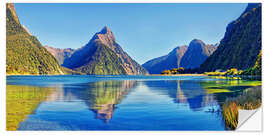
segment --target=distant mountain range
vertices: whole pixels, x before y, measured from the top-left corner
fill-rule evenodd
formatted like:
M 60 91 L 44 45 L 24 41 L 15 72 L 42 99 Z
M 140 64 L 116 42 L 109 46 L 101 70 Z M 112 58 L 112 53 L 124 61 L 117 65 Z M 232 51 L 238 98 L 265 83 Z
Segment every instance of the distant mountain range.
M 151 74 L 159 74 L 164 70 L 168 69 L 175 68 L 179 67 L 180 63 L 181 60 L 183 56 L 187 49 L 187 46 L 185 45 L 174 48 L 169 54 L 156 58 L 152 59 L 141 65 Z
M 186 69 L 192 69 L 200 67 L 200 66 L 205 60 L 208 57 L 216 50 L 217 46 L 218 45 L 209 45 L 211 44 L 206 45 L 203 41 L 196 39 L 195 39 L 191 41 L 186 52 L 182 58 L 181 63 L 180 61 L 180 66 L 185 68 Z
M 62 65 L 64 61 L 65 60 L 71 57 L 71 56 L 75 50 L 76 49 L 66 48 L 64 49 L 56 48 L 48 46 L 44 46 L 47 50 L 48 51 L 55 57 L 60 65 Z
M 261 43 L 261 4 L 256 3 L 248 4 L 246 10 L 241 14 L 239 18 L 232 22 L 227 26 L 225 35 L 219 44 L 214 45 L 210 44 L 206 44 L 202 41 L 198 39 L 192 40 L 187 47 L 187 45 L 178 46 L 166 55 L 150 60 L 145 63 L 141 66 L 126 53 L 116 41 L 115 37 L 111 30 L 105 26 L 101 31 L 96 33 L 87 44 L 76 50 L 71 48 L 63 49 L 55 48 L 47 46 L 42 46 L 38 39 L 29 32 L 20 22 L 15 10 L 14 5 L 9 3 L 6 10 L 6 71 L 8 75 L 17 74 L 15 75 L 32 74 L 38 75 L 49 74 L 66 74 L 64 73 L 77 74 L 114 75 L 132 75 L 159 74 L 164 70 L 175 68 L 183 67 L 186 69 L 195 69 L 200 72 L 214 71 L 218 69 L 225 70 L 232 68 L 243 69 L 253 68 L 248 71 L 261 73 Z
M 256 3 L 248 4 L 246 9 L 239 18 L 232 22 L 227 26 L 226 32 L 224 38 L 222 39 L 218 48 L 211 56 L 207 58 L 201 66 L 199 70 L 202 72 L 209 71 L 214 71 L 218 69 L 226 70 L 231 68 L 244 69 L 250 68 L 254 65 L 262 46 L 261 39 L 261 29 L 262 31 L 261 22 L 261 4 Z
M 71 56 L 70 58 L 65 59 L 62 65 L 65 67 L 81 72 L 88 74 L 110 74 L 114 75 L 125 74 L 132 75 L 147 74 L 148 72 L 125 52 L 123 50 L 119 44 L 117 43 L 113 34 L 109 28 L 105 26 L 100 32 L 96 33 L 93 37 L 86 45 L 81 48 L 76 50 Z
M 198 68 L 203 61 L 215 51 L 218 45 L 207 45 L 203 42 L 201 40 L 195 39 L 190 42 L 189 46 L 184 45 L 182 46 L 177 47 L 174 49 L 168 54 L 167 55 L 152 59 L 143 64 L 142 66 L 148 70 L 150 74 L 159 74 L 164 70 L 166 70 L 174 68 L 184 67 L 185 69 L 190 68 L 188 69 Z
M 6 70 L 7 74 L 15 75 L 19 74 L 34 74 L 38 75 L 43 74 L 64 74 L 62 70 L 60 65 L 58 64 L 56 59 L 43 47 L 35 36 L 31 35 L 29 31 L 22 25 L 21 25 L 13 4 L 9 3 L 6 9 Z

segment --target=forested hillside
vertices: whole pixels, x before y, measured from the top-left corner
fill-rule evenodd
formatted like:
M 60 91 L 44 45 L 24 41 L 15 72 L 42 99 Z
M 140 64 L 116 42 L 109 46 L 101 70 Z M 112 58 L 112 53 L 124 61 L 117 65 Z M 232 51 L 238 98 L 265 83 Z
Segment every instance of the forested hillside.
M 215 52 L 209 57 L 206 60 L 200 67 L 200 72 L 210 71 L 214 71 L 218 69 L 226 70 L 227 69 L 235 68 L 243 70 L 249 68 L 253 66 L 261 49 L 261 32 L 262 28 L 261 17 L 261 4 L 256 4 L 252 3 L 254 4 L 249 4 L 247 8 L 243 14 L 239 18 L 232 22 L 227 26 L 226 32 L 224 37 L 221 41 L 219 46 Z
M 22 25 L 21 25 L 18 17 L 17 17 L 15 9 L 14 4 L 7 4 L 6 15 L 6 70 L 7 74 L 63 74 L 59 65 L 56 60 L 40 43 L 36 37 L 31 35 L 27 29 Z

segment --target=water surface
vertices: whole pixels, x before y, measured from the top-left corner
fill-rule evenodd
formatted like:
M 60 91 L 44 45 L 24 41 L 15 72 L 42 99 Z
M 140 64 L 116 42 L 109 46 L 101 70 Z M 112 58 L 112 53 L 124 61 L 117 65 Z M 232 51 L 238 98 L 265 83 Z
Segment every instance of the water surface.
M 237 80 L 219 79 L 200 76 L 85 76 L 71 76 L 67 75 L 63 76 L 7 76 L 7 124 L 10 129 L 25 130 L 227 130 L 222 117 L 220 105 L 228 98 L 234 97 L 238 95 L 245 89 L 254 86 L 261 85 L 261 81 L 251 81 Z

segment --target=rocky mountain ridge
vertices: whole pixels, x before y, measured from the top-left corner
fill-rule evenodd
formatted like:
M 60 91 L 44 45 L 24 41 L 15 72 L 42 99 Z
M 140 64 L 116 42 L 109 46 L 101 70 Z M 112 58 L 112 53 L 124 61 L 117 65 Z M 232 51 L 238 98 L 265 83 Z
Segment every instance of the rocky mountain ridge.
M 60 65 L 62 65 L 65 59 L 66 59 L 70 58 L 73 53 L 75 50 L 76 49 L 68 48 L 63 49 L 57 48 L 56 48 L 48 46 L 44 46 L 47 50 L 49 52 L 55 57 Z
M 132 75 L 147 74 L 148 72 L 140 65 L 127 54 L 116 41 L 116 40 L 111 30 L 106 26 L 99 32 L 97 32 L 87 44 L 81 48 L 76 50 L 69 59 L 66 59 L 63 64 L 65 67 L 77 70 L 80 70 L 81 72 L 85 72 L 89 74 L 103 74 L 103 73 L 100 71 L 104 69 L 97 69 L 101 67 L 105 69 L 104 74 L 124 74 Z M 106 52 L 110 55 L 107 55 L 108 57 L 101 56 L 101 54 L 105 54 L 102 51 Z M 98 62 L 99 63 L 94 62 L 94 60 L 100 60 L 99 56 L 103 58 L 103 60 Z M 115 72 L 112 69 L 119 70 Z M 110 63 L 114 61 L 115 63 Z M 99 51 L 101 52 L 96 52 Z M 115 59 L 110 59 L 113 58 Z M 99 65 L 101 64 L 102 66 Z

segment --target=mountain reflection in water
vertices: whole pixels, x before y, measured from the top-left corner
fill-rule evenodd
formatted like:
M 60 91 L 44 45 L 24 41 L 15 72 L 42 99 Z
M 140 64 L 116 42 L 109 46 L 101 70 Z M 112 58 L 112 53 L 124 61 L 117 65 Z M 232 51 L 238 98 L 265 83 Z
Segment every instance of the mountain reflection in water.
M 16 90 L 20 92 L 33 87 L 37 89 L 35 92 L 40 92 L 50 90 L 50 92 L 42 98 L 31 107 L 27 104 L 27 108 L 34 110 L 23 115 L 27 117 L 16 123 L 10 123 L 12 127 L 18 127 L 18 130 L 226 130 L 222 116 L 216 112 L 220 112 L 222 104 L 226 99 L 238 96 L 244 89 L 262 84 L 261 82 L 251 81 L 216 80 L 200 77 L 180 77 L 176 80 L 172 78 L 160 77 L 141 77 L 138 79 L 131 77 L 107 78 L 87 76 L 66 76 L 38 77 L 34 76 L 32 77 L 10 77 L 7 81 L 7 85 L 8 97 L 7 104 L 24 107 L 26 105 L 17 103 L 20 99 L 13 100 L 14 96 L 17 95 Z M 30 103 L 35 101 L 33 96 L 29 96 L 27 99 Z M 13 113 L 9 113 L 7 118 L 9 122 L 13 116 L 14 117 Z M 9 112 L 13 112 L 12 108 L 8 108 Z
M 129 93 L 131 88 L 137 86 L 137 81 L 131 80 L 126 80 L 122 81 L 106 81 L 96 82 L 84 84 L 79 84 L 70 86 L 68 85 L 61 86 L 57 86 L 57 90 L 52 93 L 45 101 L 62 101 L 71 102 L 77 99 L 83 100 L 90 110 L 95 113 L 95 118 L 100 119 L 107 123 L 109 122 L 113 115 L 114 110 L 117 109 L 117 104 L 119 104 L 125 95 Z M 217 104 L 214 94 L 208 94 L 204 88 L 200 84 L 200 82 L 192 81 L 183 81 L 177 80 L 175 81 L 150 81 L 140 82 L 139 85 L 144 85 L 152 90 L 156 92 L 160 92 L 164 95 L 168 95 L 168 97 L 172 98 L 175 103 L 187 104 L 191 110 L 196 111 L 201 111 L 206 106 L 216 106 Z M 76 88 L 76 90 L 73 89 Z
M 213 94 L 207 94 L 205 90 L 200 84 L 200 82 L 194 81 L 182 81 L 178 80 L 176 81 L 149 81 L 145 82 L 146 86 L 151 88 L 151 89 L 160 91 L 172 98 L 175 103 L 188 104 L 191 110 L 195 111 L 200 110 L 205 106 L 208 106 L 216 103 L 214 99 L 214 98 Z
M 129 91 L 132 88 L 136 85 L 136 81 L 130 80 L 126 80 L 122 81 L 105 81 L 89 83 L 85 84 L 69 85 L 64 85 L 50 86 L 55 88 L 56 86 L 57 90 L 53 91 L 51 95 L 49 95 L 45 101 L 50 102 L 57 101 L 61 101 L 70 102 L 78 100 L 83 100 L 85 103 L 89 108 L 91 110 L 96 114 L 96 118 L 99 119 L 103 120 L 104 122 L 108 123 L 111 118 L 112 118 L 114 110 L 116 109 L 116 105 L 120 103 L 122 99 Z

